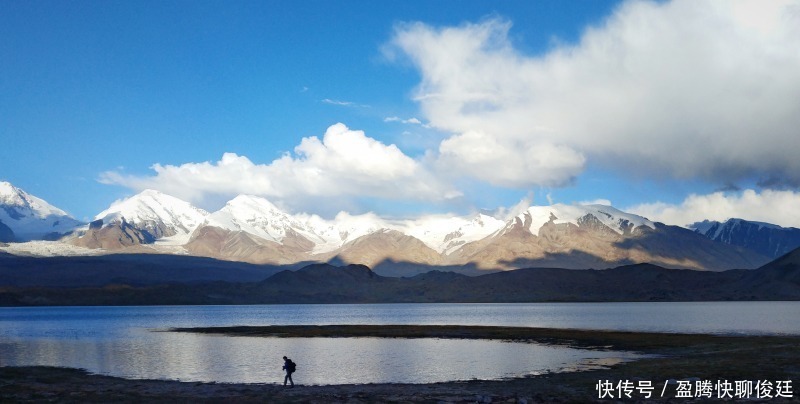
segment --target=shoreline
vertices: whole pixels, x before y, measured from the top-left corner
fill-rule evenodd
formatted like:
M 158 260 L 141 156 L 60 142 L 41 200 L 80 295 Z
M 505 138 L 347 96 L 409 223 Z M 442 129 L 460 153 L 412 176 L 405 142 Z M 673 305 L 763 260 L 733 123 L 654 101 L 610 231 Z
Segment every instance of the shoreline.
M 353 324 L 355 325 L 283 325 L 261 326 L 239 326 L 171 328 L 162 331 L 237 336 L 285 338 L 309 338 L 313 337 L 336 338 L 357 338 L 364 337 L 387 338 L 412 338 L 474 339 L 501 340 L 515 342 L 561 345 L 587 349 L 605 348 L 614 350 L 645 351 L 657 349 L 683 347 L 689 345 L 718 343 L 730 339 L 786 339 L 800 341 L 800 335 L 755 335 L 629 331 L 509 326 L 388 324 L 382 325 Z
M 556 373 L 501 380 L 478 380 L 423 384 L 362 384 L 302 386 L 287 388 L 277 384 L 218 383 L 128 379 L 92 374 L 78 369 L 43 367 L 0 367 L 0 397 L 3 402 L 47 401 L 66 402 L 167 402 L 184 401 L 217 402 L 229 400 L 244 402 L 327 403 L 420 402 L 524 402 L 528 403 L 609 402 L 598 398 L 598 382 L 649 381 L 656 387 L 652 398 L 635 396 L 621 400 L 625 402 L 680 402 L 686 399 L 676 398 L 677 383 L 667 383 L 664 398 L 660 398 L 661 389 L 668 380 L 752 381 L 767 380 L 792 380 L 794 391 L 800 379 L 800 336 L 728 336 L 701 334 L 670 334 L 516 327 L 454 326 L 340 326 L 288 326 L 173 329 L 169 331 L 211 333 L 230 336 L 273 337 L 300 337 L 459 338 L 497 339 L 573 346 L 588 349 L 610 349 L 640 352 L 651 356 L 598 369 Z M 800 402 L 797 392 L 790 398 L 774 398 L 763 402 Z

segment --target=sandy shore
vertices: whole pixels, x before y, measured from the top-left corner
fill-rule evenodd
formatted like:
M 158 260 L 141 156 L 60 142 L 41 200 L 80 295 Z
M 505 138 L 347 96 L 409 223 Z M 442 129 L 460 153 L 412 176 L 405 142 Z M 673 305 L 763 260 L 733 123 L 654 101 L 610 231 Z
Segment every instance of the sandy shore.
M 602 402 L 619 401 L 616 388 L 613 394 L 614 400 L 599 400 L 598 381 L 620 382 L 629 381 L 635 386 L 644 381 L 650 381 L 654 387 L 651 399 L 634 391 L 631 398 L 625 397 L 621 402 L 682 402 L 692 400 L 678 397 L 676 380 L 689 380 L 692 385 L 700 381 L 785 381 L 792 380 L 792 398 L 754 399 L 755 392 L 747 402 L 800 402 L 794 391 L 800 374 L 800 337 L 764 336 L 728 336 L 619 332 L 500 327 L 424 326 L 277 326 L 183 329 L 174 331 L 274 337 L 354 337 L 363 336 L 401 338 L 476 338 L 539 342 L 587 348 L 592 347 L 628 350 L 654 355 L 647 358 L 594 370 L 554 374 L 500 381 L 477 381 L 411 385 L 383 384 L 284 387 L 276 384 L 228 384 L 126 379 L 89 374 L 81 370 L 43 367 L 0 367 L 0 402 L 221 402 L 352 403 L 409 402 L 439 403 L 508 402 L 546 403 L 553 402 Z M 667 380 L 672 380 L 661 399 L 662 388 Z M 719 401 L 715 391 L 712 401 Z

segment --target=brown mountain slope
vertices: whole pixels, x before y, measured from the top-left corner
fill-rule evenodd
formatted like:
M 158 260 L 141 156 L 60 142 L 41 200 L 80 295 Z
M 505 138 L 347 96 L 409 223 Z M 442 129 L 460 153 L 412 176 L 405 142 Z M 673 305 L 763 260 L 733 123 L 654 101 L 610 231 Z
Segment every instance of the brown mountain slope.
M 381 262 L 389 260 L 394 261 L 400 261 L 426 265 L 437 265 L 441 263 L 441 255 L 418 239 L 394 230 L 382 230 L 361 237 L 346 244 L 337 251 L 337 259 L 346 263 L 373 266 Z
M 291 264 L 308 260 L 309 256 L 308 251 L 314 246 L 311 242 L 296 233 L 289 234 L 282 244 L 266 240 L 245 232 L 235 232 L 210 226 L 206 226 L 196 229 L 190 240 L 184 247 L 192 254 L 220 259 L 262 264 Z
M 440 254 L 418 239 L 395 230 L 384 229 L 371 233 L 349 242 L 332 252 L 315 255 L 313 242 L 290 229 L 286 236 L 281 242 L 268 241 L 251 234 L 206 226 L 197 229 L 185 247 L 192 254 L 228 260 L 285 265 L 311 261 L 369 265 L 381 273 L 405 276 L 443 267 L 450 269 L 458 267 L 480 270 L 514 269 L 528 267 L 554 267 L 574 269 L 605 268 L 640 263 L 650 263 L 670 268 L 683 268 L 713 271 L 736 268 L 751 269 L 767 263 L 769 259 L 746 249 L 712 241 L 694 232 L 679 227 L 654 224 L 655 228 L 644 226 L 623 226 L 617 231 L 609 227 L 592 214 L 585 215 L 574 223 L 558 223 L 555 215 L 539 229 L 531 229 L 532 218 L 526 213 L 512 221 L 503 229 L 488 237 L 468 244 L 448 255 Z
M 90 224 L 89 228 L 84 234 L 74 238 L 69 239 L 68 242 L 74 245 L 90 248 L 99 248 L 112 250 L 135 246 L 143 244 L 149 244 L 154 242 L 155 238 L 147 232 L 132 226 L 124 220 L 104 226 L 101 219 Z
M 767 262 L 768 258 L 746 250 L 712 242 L 704 237 L 697 237 L 693 232 L 677 227 L 657 224 L 655 229 L 642 226 L 619 234 L 603 224 L 593 216 L 588 215 L 580 219 L 577 225 L 570 223 L 555 223 L 555 217 L 541 227 L 537 236 L 528 231 L 529 220 L 523 215 L 497 234 L 482 240 L 468 244 L 447 258 L 449 263 L 473 263 L 482 268 L 496 268 L 509 269 L 527 267 L 555 267 L 575 269 L 603 268 L 636 263 L 651 263 L 671 268 L 685 268 L 703 270 L 719 270 L 735 268 L 755 268 Z

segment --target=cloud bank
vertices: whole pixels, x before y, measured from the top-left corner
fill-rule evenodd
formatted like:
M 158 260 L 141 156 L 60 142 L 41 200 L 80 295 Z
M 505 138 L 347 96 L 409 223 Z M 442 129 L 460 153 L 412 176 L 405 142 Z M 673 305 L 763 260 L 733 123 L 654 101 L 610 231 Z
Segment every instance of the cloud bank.
M 796 1 L 728 1 L 681 0 L 670 2 L 630 1 L 622 4 L 606 21 L 585 31 L 577 44 L 558 46 L 542 55 L 527 55 L 516 49 L 509 35 L 512 22 L 497 18 L 476 24 L 439 28 L 420 23 L 397 26 L 387 54 L 407 56 L 422 76 L 415 93 L 424 117 L 434 127 L 454 134 L 439 145 L 441 167 L 458 171 L 496 185 L 516 187 L 568 185 L 583 170 L 587 161 L 642 176 L 704 179 L 722 183 L 761 178 L 764 183 L 800 184 L 800 160 L 795 155 L 800 146 L 800 32 L 800 4 Z
M 738 218 L 748 220 L 779 224 L 783 226 L 800 228 L 800 212 L 797 208 L 800 204 L 800 193 L 793 191 L 785 191 L 765 190 L 761 192 L 749 189 L 736 193 L 717 192 L 707 195 L 690 195 L 680 204 L 650 203 L 631 207 L 625 210 L 663 223 L 685 226 L 699 221 L 708 220 L 724 221 L 730 218 Z
M 309 198 L 346 198 L 373 197 L 391 200 L 439 201 L 461 195 L 449 185 L 440 181 L 418 162 L 405 154 L 394 145 L 386 145 L 365 135 L 363 131 L 351 130 L 341 123 L 329 126 L 322 139 L 311 137 L 303 138 L 292 154 L 288 153 L 268 164 L 256 164 L 246 157 L 226 152 L 218 162 L 186 163 L 178 166 L 156 164 L 151 167 L 156 174 L 148 176 L 126 175 L 118 171 L 109 171 L 100 175 L 100 182 L 121 185 L 135 190 L 154 189 L 200 204 L 210 195 L 230 196 L 249 194 L 271 197 L 301 205 Z
M 800 135 L 800 1 L 757 1 L 678 0 L 669 2 L 626 1 L 605 20 L 585 30 L 577 44 L 557 45 L 542 54 L 529 55 L 514 46 L 511 21 L 499 18 L 452 27 L 435 27 L 421 23 L 398 24 L 386 49 L 387 54 L 407 58 L 422 77 L 414 93 L 422 115 L 406 119 L 390 115 L 384 121 L 435 128 L 446 136 L 420 159 L 412 159 L 394 145 L 386 145 L 341 124 L 331 126 L 322 138 L 305 137 L 292 152 L 266 164 L 254 163 L 246 157 L 226 152 L 219 161 L 153 166 L 153 176 L 132 176 L 116 170 L 101 174 L 101 181 L 137 189 L 154 188 L 197 203 L 212 195 L 254 194 L 299 204 L 321 198 L 373 198 L 393 200 L 438 201 L 459 196 L 453 178 L 476 179 L 492 185 L 519 189 L 568 186 L 591 164 L 627 175 L 656 178 L 699 178 L 734 188 L 741 180 L 756 181 L 764 188 L 800 187 Z M 800 200 L 794 191 L 751 191 L 693 195 L 677 206 L 658 203 L 635 206 L 630 210 L 667 223 L 683 225 L 704 219 L 724 220 L 733 217 L 799 226 L 800 222 L 791 212 Z M 365 106 L 348 101 L 324 99 L 323 103 L 346 107 Z

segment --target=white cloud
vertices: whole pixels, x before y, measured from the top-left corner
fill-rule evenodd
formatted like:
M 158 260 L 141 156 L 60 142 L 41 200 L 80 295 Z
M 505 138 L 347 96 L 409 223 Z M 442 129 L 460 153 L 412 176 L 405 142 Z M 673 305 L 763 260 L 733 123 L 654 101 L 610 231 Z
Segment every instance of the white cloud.
M 490 215 L 497 219 L 508 221 L 512 219 L 512 218 L 521 214 L 533 205 L 533 198 L 534 196 L 532 192 L 530 192 L 518 202 L 516 204 L 509 207 L 500 207 L 490 212 Z
M 178 166 L 156 164 L 151 167 L 156 173 L 151 176 L 132 176 L 113 171 L 103 173 L 100 178 L 102 183 L 122 185 L 137 190 L 152 188 L 201 204 L 206 198 L 216 195 L 233 196 L 239 194 L 255 194 L 291 202 L 295 205 L 308 205 L 307 199 L 332 198 L 347 198 L 370 197 L 395 200 L 419 200 L 434 201 L 452 198 L 461 195 L 455 189 L 435 178 L 418 162 L 405 154 L 394 145 L 386 145 L 365 135 L 363 131 L 354 131 L 339 123 L 328 128 L 323 138 L 311 137 L 303 138 L 292 154 L 288 153 L 268 164 L 256 164 L 246 157 L 226 152 L 218 162 L 186 163 Z
M 338 106 L 353 107 L 370 108 L 370 106 L 366 104 L 360 104 L 350 101 L 339 100 L 326 98 L 321 100 L 321 102 L 332 105 Z
M 321 101 L 324 103 L 333 105 L 344 106 L 351 106 L 356 105 L 352 102 L 348 101 L 335 100 L 326 98 Z
M 584 165 L 584 157 L 573 149 L 544 142 L 503 141 L 497 137 L 476 131 L 469 131 L 462 134 L 456 135 L 442 141 L 439 148 L 439 164 L 441 170 L 462 173 L 498 185 L 512 187 L 524 187 L 531 184 L 554 186 L 568 184 Z
M 750 189 L 741 192 L 733 193 L 718 192 L 706 195 L 691 195 L 680 204 L 652 203 L 629 207 L 627 211 L 669 224 L 684 226 L 704 220 L 724 221 L 730 218 L 737 218 L 776 224 L 786 227 L 800 227 L 800 212 L 797 208 L 800 204 L 800 192 L 788 191 L 765 190 L 760 193 Z
M 630 1 L 622 4 L 606 21 L 585 31 L 577 45 L 561 45 L 540 56 L 524 55 L 509 40 L 510 21 L 498 19 L 455 27 L 436 28 L 420 23 L 397 26 L 389 51 L 406 55 L 420 72 L 422 78 L 415 95 L 430 126 L 455 134 L 439 146 L 442 165 L 494 184 L 507 186 L 564 185 L 584 169 L 585 160 L 636 174 L 682 178 L 697 177 L 723 182 L 752 177 L 784 179 L 788 183 L 800 183 L 800 160 L 795 155 L 800 146 L 800 51 L 800 4 L 796 1 L 757 1 L 678 0 L 670 2 Z
M 384 118 L 384 122 L 399 122 L 405 124 L 423 125 L 422 124 L 422 122 L 418 119 L 414 117 L 407 119 L 402 119 L 396 116 L 390 116 L 392 117 L 388 117 Z
M 612 204 L 610 200 L 601 198 L 601 199 L 590 200 L 578 202 L 577 204 L 588 205 L 596 205 L 594 204 L 601 205 L 612 206 Z

